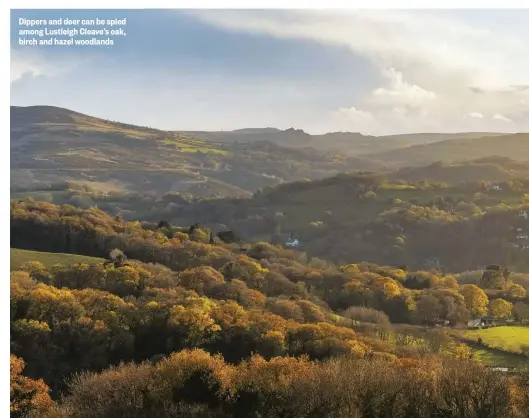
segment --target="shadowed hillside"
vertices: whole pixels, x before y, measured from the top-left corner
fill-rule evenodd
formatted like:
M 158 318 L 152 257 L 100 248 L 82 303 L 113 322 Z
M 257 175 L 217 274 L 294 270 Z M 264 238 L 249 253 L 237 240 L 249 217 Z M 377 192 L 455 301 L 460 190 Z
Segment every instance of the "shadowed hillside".
M 520 163 L 506 157 L 488 157 L 467 162 L 449 164 L 449 163 L 438 162 L 422 167 L 405 167 L 390 174 L 389 177 L 396 180 L 417 181 L 428 181 L 441 182 L 451 184 L 456 184 L 466 182 L 473 182 L 486 181 L 499 182 L 522 177 L 529 177 L 529 163 Z
M 371 158 L 384 161 L 393 166 L 420 165 L 437 161 L 454 162 L 459 162 L 494 156 L 505 157 L 522 161 L 529 161 L 529 133 L 521 133 L 516 134 L 497 136 L 487 136 L 475 138 L 452 139 L 428 144 L 416 145 L 402 149 L 396 149 L 368 155 Z
M 529 249 L 529 222 L 524 214 L 529 210 L 529 181 L 527 177 L 492 183 L 486 181 L 459 183 L 452 185 L 427 181 L 409 182 L 391 179 L 375 172 L 337 176 L 317 181 L 300 181 L 262 190 L 249 199 L 197 201 L 187 206 L 178 205 L 163 216 L 177 223 L 197 222 L 228 225 L 249 239 L 283 242 L 294 235 L 301 243 L 301 247 L 312 255 L 342 262 L 355 262 L 361 260 L 380 262 L 385 261 L 395 265 L 405 264 L 420 268 L 431 266 L 446 268 L 452 271 L 481 268 L 488 260 L 528 270 L 527 253 Z

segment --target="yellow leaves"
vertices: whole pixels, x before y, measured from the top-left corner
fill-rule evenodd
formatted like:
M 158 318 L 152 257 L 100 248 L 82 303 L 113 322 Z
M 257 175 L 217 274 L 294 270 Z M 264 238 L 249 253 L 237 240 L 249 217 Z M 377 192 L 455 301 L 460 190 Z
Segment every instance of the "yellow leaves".
M 350 353 L 353 357 L 358 358 L 363 358 L 370 348 L 365 344 L 359 341 L 355 340 L 347 340 L 347 342 L 350 347 Z
M 489 307 L 491 314 L 494 318 L 501 319 L 510 317 L 512 312 L 513 307 L 512 303 L 500 298 L 496 298 L 490 302 Z
M 237 260 L 238 269 L 243 277 L 244 276 L 261 275 L 267 273 L 269 270 L 261 266 L 256 260 L 250 259 L 247 255 L 243 254 L 238 257 Z
M 82 326 L 86 326 L 87 327 L 92 326 L 92 319 L 88 317 L 82 317 L 78 319 L 78 324 Z
M 10 375 L 12 379 L 16 376 L 22 373 L 23 370 L 25 365 L 23 360 L 20 358 L 13 355 L 10 355 Z
M 104 322 L 100 320 L 95 320 L 93 324 L 93 329 L 96 331 L 102 331 L 106 329 L 106 326 Z
M 440 354 L 459 359 L 469 359 L 472 353 L 471 349 L 467 346 L 463 344 L 457 344 L 452 342 L 445 347 Z
M 262 311 L 254 309 L 247 312 L 247 316 L 248 320 L 251 324 L 252 328 L 261 334 L 272 330 L 277 331 L 281 333 L 285 333 L 287 326 L 287 321 L 280 316 L 267 311 Z
M 452 275 L 449 275 L 442 277 L 439 281 L 437 285 L 440 287 L 450 289 L 458 289 L 459 285 L 457 279 Z
M 36 261 L 28 261 L 21 266 L 20 269 L 27 272 L 31 275 L 41 272 L 45 271 L 46 269 L 45 265 L 43 263 Z
M 238 387 L 238 389 L 257 389 L 264 392 L 286 389 L 294 380 L 309 380 L 313 374 L 316 367 L 315 363 L 310 363 L 306 357 L 275 357 L 267 361 L 260 356 L 256 355 L 251 357 L 249 361 L 242 363 L 238 368 L 238 379 L 234 382 Z
M 247 299 L 248 305 L 258 307 L 264 307 L 266 303 L 266 296 L 260 292 L 256 290 L 252 289 L 247 289 L 244 294 L 244 297 Z
M 48 324 L 45 322 L 29 319 L 19 319 L 12 324 L 13 330 L 21 335 L 44 334 L 51 333 L 51 330 Z
M 184 304 L 187 307 L 191 307 L 198 308 L 204 310 L 210 313 L 212 309 L 217 306 L 217 304 L 214 300 L 204 297 L 189 297 L 185 299 Z
M 32 299 L 43 301 L 50 300 L 57 300 L 58 298 L 58 294 L 60 290 L 55 288 L 46 286 L 44 289 L 44 287 L 40 287 L 35 290 L 31 295 Z
M 175 232 L 173 235 L 173 240 L 176 240 L 181 243 L 181 242 L 186 241 L 189 239 L 189 235 L 185 233 L 181 232 Z
M 87 271 L 90 267 L 88 264 L 80 263 L 72 265 L 72 270 L 73 268 L 74 272 L 82 272 Z
M 524 299 L 526 296 L 526 291 L 522 286 L 517 284 L 514 284 L 510 287 L 509 292 L 512 297 L 519 299 Z
M 412 296 L 408 296 L 405 301 L 407 308 L 409 312 L 415 312 L 417 307 L 416 304 L 415 300 Z
M 63 320 L 77 317 L 82 311 L 82 307 L 76 299 L 70 290 L 62 289 L 58 289 L 54 287 L 40 284 L 30 293 L 30 303 L 27 316 L 34 319 L 50 321 L 53 317 L 58 320 Z
M 175 326 L 183 326 L 190 329 L 204 333 L 209 332 L 217 332 L 221 329 L 210 316 L 208 311 L 201 309 L 198 307 L 185 307 L 181 305 L 177 305 L 171 309 L 170 314 L 169 324 Z
M 321 308 L 313 303 L 309 301 L 305 300 L 301 300 L 297 303 L 303 314 L 304 320 L 306 322 L 322 322 L 325 320 L 325 316 Z
M 194 349 L 192 350 L 184 350 L 174 353 L 156 365 L 154 386 L 160 399 L 169 399 L 173 396 L 172 392 L 174 388 L 179 388 L 185 385 L 187 379 L 197 372 L 209 373 L 214 380 L 219 384 L 221 391 L 228 391 L 235 377 L 235 367 L 225 364 L 221 355 L 212 355 L 200 349 Z
M 354 273 L 352 274 L 358 273 L 360 272 L 359 268 L 357 264 L 348 264 L 344 266 L 343 266 L 340 268 L 342 272 L 347 273 Z
M 218 284 L 224 283 L 224 278 L 221 273 L 209 266 L 202 266 L 196 268 L 188 269 L 181 273 L 179 277 L 180 285 L 188 289 L 194 290 L 201 294 Z
M 84 289 L 82 290 L 73 290 L 72 292 L 77 299 L 83 306 L 85 310 L 96 316 L 103 314 L 108 311 L 114 311 L 124 309 L 128 305 L 124 300 L 117 296 L 107 292 L 94 289 Z
M 160 305 L 156 302 L 154 301 L 150 301 L 152 302 L 148 302 L 145 306 L 145 308 L 149 310 L 153 310 L 158 309 Z
M 53 403 L 49 395 L 49 388 L 41 379 L 35 380 L 26 377 L 21 374 L 24 368 L 24 360 L 11 354 L 10 359 L 10 410 L 11 416 L 34 416 L 43 417 L 53 407 Z
M 36 283 L 30 276 L 27 272 L 19 271 L 12 271 L 10 277 L 10 296 L 12 300 L 16 301 L 20 300 L 26 296 L 32 289 L 36 287 Z
M 403 281 L 406 279 L 407 275 L 407 274 L 404 270 L 400 269 L 393 269 L 388 272 L 388 275 L 399 281 Z
M 479 287 L 475 285 L 469 284 L 461 287 L 460 292 L 463 296 L 467 307 L 470 312 L 473 316 L 482 315 L 486 314 L 487 311 L 488 299 L 487 295 Z
M 127 222 L 126 226 L 129 228 L 134 229 L 142 229 L 141 223 L 138 221 L 135 221 L 131 222 Z
M 388 299 L 396 297 L 400 295 L 400 290 L 399 286 L 395 283 L 390 282 L 386 282 L 384 283 L 383 284 L 383 290 L 385 295 Z
M 278 331 L 270 330 L 263 336 L 263 339 L 270 341 L 276 342 L 279 345 L 284 347 L 285 343 L 285 336 L 282 332 Z
M 212 316 L 217 323 L 223 328 L 238 327 L 244 327 L 248 326 L 247 313 L 241 306 L 234 302 L 230 301 L 221 301 L 212 311 Z

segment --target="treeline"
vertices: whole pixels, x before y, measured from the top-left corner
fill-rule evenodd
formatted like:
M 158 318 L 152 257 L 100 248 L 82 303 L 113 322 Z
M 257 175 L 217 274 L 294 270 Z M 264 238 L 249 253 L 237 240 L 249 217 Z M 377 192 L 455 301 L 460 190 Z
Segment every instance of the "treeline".
M 496 418 L 501 417 L 524 418 L 529 416 L 529 376 L 527 372 L 514 375 L 502 374 L 465 360 L 443 360 L 432 358 L 422 360 L 402 359 L 381 359 L 365 360 L 343 357 L 321 362 L 310 361 L 305 358 L 279 357 L 267 360 L 257 355 L 237 365 L 226 363 L 221 356 L 213 356 L 201 350 L 183 350 L 155 363 L 124 364 L 98 374 L 84 373 L 71 380 L 69 393 L 59 405 L 51 405 L 44 399 L 38 405 L 38 417 L 77 418 L 154 417 L 166 418 L 183 416 L 193 418 L 261 417 L 266 418 L 286 417 L 307 418 L 311 417 L 414 418 L 436 417 L 457 418 Z

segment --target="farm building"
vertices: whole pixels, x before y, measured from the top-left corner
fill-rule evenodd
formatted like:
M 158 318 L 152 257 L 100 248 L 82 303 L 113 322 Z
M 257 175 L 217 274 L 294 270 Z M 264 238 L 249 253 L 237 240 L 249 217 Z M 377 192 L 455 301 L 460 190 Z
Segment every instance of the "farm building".
M 493 325 L 496 323 L 495 322 L 494 318 L 487 316 L 483 317 L 469 320 L 467 324 L 468 328 L 479 328 Z
M 299 240 L 298 240 L 294 238 L 289 238 L 285 243 L 286 246 L 289 247 L 298 248 L 300 244 Z

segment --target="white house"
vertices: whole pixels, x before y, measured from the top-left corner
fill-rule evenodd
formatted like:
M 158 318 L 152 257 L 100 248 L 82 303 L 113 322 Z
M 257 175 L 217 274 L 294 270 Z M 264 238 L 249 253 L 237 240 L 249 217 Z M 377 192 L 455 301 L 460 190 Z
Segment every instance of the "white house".
M 286 246 L 295 248 L 299 247 L 300 242 L 297 239 L 293 238 L 289 238 L 285 243 Z
M 467 324 L 468 328 L 481 328 L 481 327 L 493 325 L 495 322 L 493 318 L 491 317 L 485 316 L 487 317 L 484 317 L 468 320 Z

